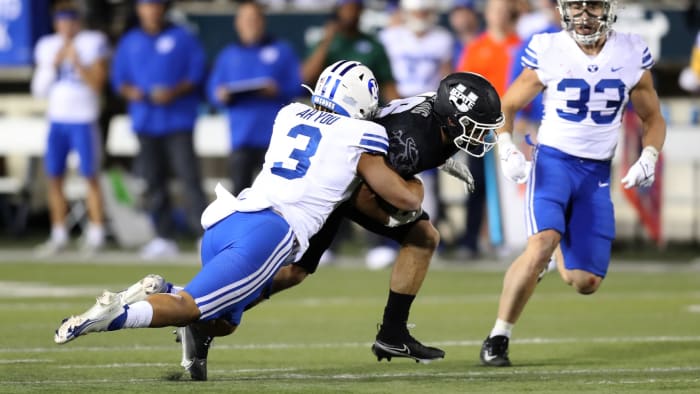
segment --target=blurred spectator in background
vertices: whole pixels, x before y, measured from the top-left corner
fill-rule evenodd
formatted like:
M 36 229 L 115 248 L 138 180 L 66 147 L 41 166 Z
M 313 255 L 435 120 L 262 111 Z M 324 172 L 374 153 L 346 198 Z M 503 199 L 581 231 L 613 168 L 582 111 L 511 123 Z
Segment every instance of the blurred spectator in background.
M 453 66 L 456 68 L 460 59 L 460 56 L 464 48 L 478 36 L 481 30 L 481 24 L 478 13 L 475 8 L 475 0 L 455 0 L 448 16 L 449 25 L 455 39 L 454 44 L 454 59 Z
M 403 98 L 437 90 L 441 79 L 452 71 L 453 53 L 453 40 L 449 30 L 437 25 L 438 20 L 439 4 L 438 0 L 401 0 L 399 10 L 400 25 L 388 27 L 379 33 L 379 37 L 389 57 L 399 96 Z M 441 216 L 437 177 L 437 170 L 433 169 L 420 174 L 424 185 L 423 209 L 430 214 L 433 224 L 436 225 Z M 372 269 L 381 269 L 393 263 L 396 257 L 397 245 L 393 243 L 375 246 L 368 251 L 366 258 L 366 265 Z
M 391 70 L 389 61 L 384 48 L 374 37 L 359 30 L 359 22 L 363 9 L 363 0 L 338 0 L 330 21 L 326 24 L 323 38 L 312 50 L 302 66 L 302 77 L 304 82 L 312 86 L 315 82 L 323 69 L 329 65 L 341 60 L 353 60 L 361 62 L 373 71 L 380 86 L 380 93 L 384 103 L 399 97 Z
M 485 9 L 486 30 L 466 47 L 460 57 L 458 70 L 479 73 L 492 83 L 501 97 L 506 89 L 514 54 L 520 44 L 520 39 L 515 30 L 515 26 L 518 16 L 518 12 L 511 0 L 488 0 Z M 466 225 L 463 243 L 458 252 L 459 258 L 471 258 L 480 256 L 479 240 L 485 212 L 486 192 L 485 168 L 487 158 L 477 159 L 469 157 L 468 165 L 475 181 L 476 189 L 468 196 Z
M 302 65 L 302 79 L 306 84 L 313 86 L 324 68 L 340 60 L 353 60 L 361 62 L 374 72 L 375 77 L 380 86 L 380 101 L 385 102 L 398 98 L 395 81 L 391 70 L 391 66 L 383 45 L 372 35 L 362 32 L 359 28 L 360 18 L 364 9 L 364 2 L 360 0 L 337 0 L 330 19 L 325 25 L 324 34 L 320 42 L 313 47 Z M 324 265 L 334 261 L 339 244 L 348 239 L 350 232 L 350 227 L 347 221 L 342 224 L 340 232 L 329 249 L 328 248 L 321 258 L 320 264 Z
M 404 98 L 427 92 L 436 90 L 441 79 L 452 71 L 453 41 L 451 34 L 443 27 L 437 25 L 438 19 L 439 4 L 438 0 L 400 0 L 401 24 L 396 26 L 389 27 L 380 32 L 379 37 L 388 55 L 392 71 L 396 81 L 397 90 L 400 97 Z
M 188 222 L 192 230 L 201 231 L 200 216 L 206 204 L 201 182 L 200 166 L 193 147 L 193 131 L 200 101 L 199 89 L 205 75 L 205 54 L 199 42 L 188 30 L 165 22 L 165 13 L 169 3 L 165 0 L 137 0 L 136 9 L 140 25 L 127 32 L 119 42 L 113 63 L 112 82 L 114 90 L 127 100 L 132 126 L 138 137 L 140 148 L 136 161 L 138 175 L 143 176 L 146 181 L 148 206 L 154 218 L 157 237 L 144 246 L 140 255 L 147 260 L 175 256 L 179 251 L 174 239 L 174 225 L 168 188 L 170 170 L 183 182 Z
M 96 123 L 100 110 L 100 98 L 107 76 L 107 60 L 109 49 L 106 36 L 98 31 L 83 30 L 80 10 L 73 1 L 58 1 L 54 7 L 53 20 L 55 33 L 41 38 L 35 48 L 36 69 L 31 82 L 31 89 L 34 96 L 48 99 L 49 132 L 44 162 L 49 181 L 48 190 L 48 205 L 50 213 L 51 231 L 49 240 L 38 248 L 37 252 L 43 256 L 55 254 L 67 246 L 69 230 L 66 226 L 67 202 L 63 189 L 67 158 L 70 151 L 75 150 L 80 158 L 80 172 L 87 180 L 87 209 L 89 220 L 82 247 L 84 252 L 93 253 L 104 245 L 104 217 L 99 177 L 102 152 L 101 136 Z
M 695 42 L 691 50 L 690 64 L 682 70 L 679 79 L 679 84 L 682 89 L 692 93 L 700 93 L 700 33 L 698 31 Z
M 301 93 L 301 85 L 299 60 L 290 45 L 267 35 L 264 11 L 261 5 L 249 0 L 240 5 L 235 17 L 235 28 L 240 42 L 228 46 L 218 55 L 208 83 L 207 93 L 211 101 L 217 105 L 225 107 L 228 115 L 231 139 L 231 177 L 234 196 L 251 185 L 254 176 L 262 166 L 271 135 L 274 119 L 280 109 Z
M 522 110 L 518 112 L 515 121 L 515 130 L 525 135 L 535 135 L 541 121 L 543 115 L 542 94 L 540 93 Z M 554 33 L 561 30 L 561 16 L 557 9 L 557 0 L 537 0 L 538 9 L 541 14 L 547 17 L 548 25 L 534 34 L 543 33 Z M 519 59 L 526 55 L 526 50 L 532 37 L 532 35 L 524 40 L 513 57 L 512 65 L 508 82 L 508 86 L 519 76 L 524 67 L 522 63 Z
M 458 68 L 462 71 L 476 72 L 487 78 L 501 95 L 505 92 L 515 51 L 519 46 L 521 41 L 515 30 L 515 24 L 518 18 L 518 13 L 510 0 L 488 0 L 486 4 L 484 18 L 485 16 L 486 30 L 481 34 L 465 48 L 461 56 Z
M 287 10 L 291 9 L 310 10 L 318 10 L 324 8 L 329 8 L 333 6 L 336 0 L 260 0 L 259 3 L 270 10 Z M 248 0 L 237 0 L 237 2 L 242 3 L 246 2 Z
M 549 0 L 515 0 L 516 5 L 515 8 L 518 15 L 515 29 L 520 38 L 524 40 L 528 39 L 534 34 L 540 32 L 548 27 L 551 22 L 551 17 L 549 16 L 548 5 L 544 3 Z

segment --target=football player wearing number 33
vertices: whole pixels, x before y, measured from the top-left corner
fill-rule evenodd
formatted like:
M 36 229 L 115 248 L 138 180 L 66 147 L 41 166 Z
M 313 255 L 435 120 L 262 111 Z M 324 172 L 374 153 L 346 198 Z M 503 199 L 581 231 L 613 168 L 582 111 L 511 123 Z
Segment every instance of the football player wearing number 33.
M 526 223 L 529 237 L 525 251 L 514 261 L 505 274 L 496 323 L 481 349 L 480 357 L 482 364 L 494 366 L 509 366 L 508 345 L 511 332 L 536 286 L 539 273 L 545 268 L 556 247 L 560 245 L 563 256 L 557 263 L 561 278 L 582 294 L 591 294 L 597 290 L 606 274 L 610 262 L 611 246 L 615 235 L 613 206 L 610 195 L 611 162 L 619 136 L 622 113 L 629 99 L 643 123 L 643 150 L 639 159 L 621 180 L 625 188 L 650 186 L 653 182 L 656 161 L 665 139 L 666 128 L 650 71 L 654 62 L 647 46 L 639 35 L 616 32 L 610 29 L 616 18 L 617 0 L 593 1 L 557 0 L 564 32 L 534 35 L 521 61 L 525 68 L 503 97 L 502 108 L 507 122 L 499 131 L 498 150 L 504 175 L 515 182 L 526 183 Z M 539 130 L 531 167 L 510 139 L 514 114 L 532 100 L 539 92 L 543 92 L 544 116 Z

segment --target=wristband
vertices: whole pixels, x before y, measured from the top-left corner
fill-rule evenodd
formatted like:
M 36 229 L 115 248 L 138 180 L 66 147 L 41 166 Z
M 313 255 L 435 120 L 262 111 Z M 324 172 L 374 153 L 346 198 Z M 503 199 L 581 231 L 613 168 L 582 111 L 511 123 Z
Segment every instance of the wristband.
M 505 145 L 512 144 L 512 137 L 511 132 L 507 132 L 503 131 L 505 132 L 498 133 L 498 137 L 497 142 L 500 145 Z
M 655 164 L 657 163 L 659 151 L 656 148 L 650 145 L 644 148 L 641 155 L 639 157 L 644 156 Z

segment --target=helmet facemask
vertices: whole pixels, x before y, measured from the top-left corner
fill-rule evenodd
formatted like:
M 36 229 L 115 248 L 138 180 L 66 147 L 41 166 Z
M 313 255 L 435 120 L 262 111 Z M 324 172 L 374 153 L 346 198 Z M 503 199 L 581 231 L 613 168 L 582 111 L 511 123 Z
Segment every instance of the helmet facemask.
M 602 36 L 607 35 L 616 19 L 617 0 L 611 0 L 578 1 L 564 0 L 558 0 L 559 10 L 562 22 L 562 27 L 569 32 L 576 42 L 585 46 L 591 46 L 596 44 Z M 582 34 L 576 31 L 577 28 L 588 28 L 594 31 L 588 34 Z
M 482 157 L 496 145 L 497 139 L 496 130 L 504 125 L 505 119 L 501 118 L 500 122 L 492 124 L 479 123 L 464 114 L 457 121 L 457 125 L 461 130 L 460 134 L 453 139 L 454 144 L 461 150 L 474 157 Z M 454 119 L 449 117 L 448 122 L 454 124 Z

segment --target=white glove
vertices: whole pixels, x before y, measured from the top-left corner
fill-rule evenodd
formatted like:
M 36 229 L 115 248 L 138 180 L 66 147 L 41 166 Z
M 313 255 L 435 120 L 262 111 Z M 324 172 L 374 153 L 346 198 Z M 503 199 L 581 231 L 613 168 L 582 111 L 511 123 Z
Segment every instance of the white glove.
M 385 225 L 388 227 L 395 227 L 410 223 L 414 221 L 419 218 L 423 211 L 421 207 L 420 209 L 413 211 L 398 211 L 389 217 L 388 223 Z
M 652 185 L 655 179 L 655 166 L 658 159 L 658 150 L 652 146 L 646 146 L 643 150 L 639 158 L 630 168 L 625 176 L 621 181 L 625 189 L 629 189 L 632 187 L 637 186 L 648 187 Z
M 444 164 L 438 167 L 440 170 L 444 171 L 450 175 L 464 182 L 465 192 L 470 193 L 475 190 L 475 182 L 471 173 L 468 167 L 464 164 L 450 157 Z
M 520 184 L 527 182 L 532 164 L 531 162 L 526 161 L 525 157 L 512 142 L 511 135 L 509 132 L 502 132 L 498 134 L 498 151 L 501 162 L 502 171 L 505 177 L 514 182 Z

